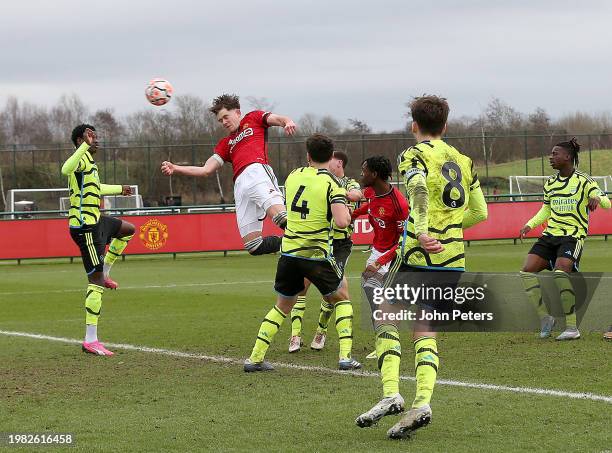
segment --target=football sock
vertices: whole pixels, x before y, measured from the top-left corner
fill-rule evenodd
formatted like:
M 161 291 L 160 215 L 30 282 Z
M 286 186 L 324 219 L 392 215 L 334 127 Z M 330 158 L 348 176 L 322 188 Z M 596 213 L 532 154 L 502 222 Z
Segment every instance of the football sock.
M 529 301 L 537 310 L 539 317 L 542 318 L 548 314 L 545 303 L 543 302 L 542 297 L 540 284 L 537 277 L 535 273 L 520 271 L 520 276 L 526 293 Z
M 86 327 L 85 342 L 90 343 L 98 340 L 97 335 L 97 325 L 90 324 L 86 324 Z
M 278 307 L 274 306 L 266 315 L 259 329 L 258 335 L 250 357 L 250 360 L 255 363 L 262 362 L 272 340 L 282 324 L 286 316 Z
M 121 238 L 113 238 L 110 244 L 106 254 L 104 258 L 104 276 L 107 277 L 109 276 L 110 270 L 116 260 L 123 252 L 127 246 L 130 239 L 132 239 L 133 235 L 129 235 Z
M 294 336 L 301 336 L 302 327 L 302 323 L 306 306 L 306 296 L 298 296 L 297 301 L 293 308 L 291 312 L 291 323 L 292 328 L 291 335 Z
M 281 246 L 282 238 L 277 236 L 268 236 L 266 237 L 258 237 L 246 243 L 245 242 L 245 247 L 250 254 L 255 256 L 264 254 L 275 253 L 279 251 Z
M 396 326 L 390 325 L 381 325 L 376 328 L 376 335 L 375 346 L 378 359 L 378 367 L 380 371 L 384 397 L 389 397 L 399 392 L 399 372 L 401 357 L 401 349 L 399 333 Z
M 555 269 L 553 273 L 554 277 L 554 281 L 559 291 L 561 302 L 565 316 L 566 324 L 566 328 L 572 327 L 576 327 L 576 315 L 575 308 L 576 300 L 573 286 L 568 274 L 561 270 Z
M 431 398 L 436 380 L 439 362 L 436 339 L 431 337 L 420 337 L 414 342 L 415 352 L 416 394 L 411 408 L 417 408 L 430 403 Z
M 328 303 L 322 300 L 320 307 L 319 320 L 317 330 L 318 333 L 326 333 L 328 328 L 329 321 L 334 310 L 334 305 Z
M 86 313 L 86 325 L 97 325 L 101 310 L 102 299 L 102 295 L 104 291 L 103 287 L 93 284 L 88 284 L 87 289 L 85 305 Z
M 353 310 L 352 304 L 348 299 L 335 304 L 336 316 L 336 328 L 339 339 L 339 356 L 341 359 L 346 358 L 351 358 L 352 343 L 353 339 L 352 332 Z

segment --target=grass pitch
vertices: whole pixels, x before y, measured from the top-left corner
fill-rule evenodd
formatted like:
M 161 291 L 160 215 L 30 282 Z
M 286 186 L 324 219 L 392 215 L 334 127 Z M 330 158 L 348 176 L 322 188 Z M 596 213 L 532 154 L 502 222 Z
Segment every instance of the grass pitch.
M 384 433 L 398 418 L 388 417 L 373 428 L 359 429 L 353 419 L 378 401 L 382 390 L 377 376 L 342 375 L 333 371 L 337 364 L 337 337 L 332 328 L 324 352 L 303 349 L 298 355 L 286 352 L 291 323 L 286 322 L 272 344 L 268 358 L 273 361 L 313 368 L 294 369 L 282 367 L 270 374 L 244 374 L 239 363 L 204 360 L 200 355 L 241 360 L 249 354 L 262 317 L 275 301 L 272 285 L 277 257 L 232 254 L 180 256 L 176 261 L 169 257 L 131 257 L 117 264 L 112 274 L 122 286 L 118 292 L 105 292 L 99 331 L 101 340 L 189 353 L 186 357 L 118 348 L 112 359 L 82 354 L 77 344 L 0 335 L 0 432 L 69 432 L 75 435 L 77 451 L 396 451 L 400 448 L 426 452 L 455 451 L 606 451 L 612 447 L 609 425 L 610 402 L 503 390 L 437 385 L 432 402 L 433 423 L 402 443 L 387 440 Z M 537 340 L 533 334 L 442 334 L 438 342 L 442 361 L 438 379 L 519 387 L 529 387 L 612 396 L 611 342 L 602 341 L 600 333 L 591 333 L 579 341 L 563 343 Z M 0 264 L 0 330 L 22 332 L 76 339 L 83 337 L 85 279 L 81 264 L 30 262 L 24 265 Z M 518 271 L 530 244 L 474 243 L 465 251 L 472 271 Z M 373 348 L 372 332 L 360 329 L 358 278 L 349 279 L 356 312 L 354 354 L 370 373 L 376 372 L 376 362 L 363 359 Z M 612 243 L 593 237 L 586 242 L 581 271 L 609 271 Z M 320 299 L 315 291 L 309 293 L 303 338 L 308 346 L 314 332 Z M 413 351 L 407 334 L 403 334 L 402 376 L 413 376 Z M 349 263 L 348 277 L 358 277 L 368 255 L 355 250 Z M 399 386 L 408 403 L 414 395 L 414 382 L 405 380 Z

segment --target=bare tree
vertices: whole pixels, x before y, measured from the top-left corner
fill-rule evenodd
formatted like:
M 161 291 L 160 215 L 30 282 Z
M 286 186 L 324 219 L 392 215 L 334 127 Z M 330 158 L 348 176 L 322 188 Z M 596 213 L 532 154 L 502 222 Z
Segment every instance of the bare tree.
M 303 135 L 311 135 L 315 133 L 319 132 L 319 128 L 317 116 L 311 113 L 307 113 L 303 115 L 298 121 L 298 125 L 299 129 Z
M 277 104 L 265 97 L 246 96 L 245 99 L 254 110 L 262 110 L 270 112 L 274 110 Z
M 348 119 L 349 125 L 348 132 L 358 134 L 367 134 L 371 133 L 371 129 L 369 125 L 365 122 L 358 119 L 350 118 Z

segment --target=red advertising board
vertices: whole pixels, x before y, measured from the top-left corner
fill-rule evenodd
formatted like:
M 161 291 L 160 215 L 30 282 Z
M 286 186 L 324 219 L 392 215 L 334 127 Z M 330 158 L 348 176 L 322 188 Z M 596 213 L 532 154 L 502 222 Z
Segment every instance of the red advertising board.
M 125 254 L 173 253 L 207 251 L 241 250 L 243 246 L 238 231 L 234 213 L 212 213 L 129 216 L 122 217 L 136 226 L 136 234 Z M 79 256 L 79 251 L 70 238 L 67 219 L 63 218 L 56 219 L 29 219 L 0 221 L 0 259 L 17 259 Z M 489 203 L 489 217 L 486 221 L 465 231 L 465 240 L 507 239 L 516 238 L 520 229 L 537 211 L 541 206 L 541 202 Z M 589 233 L 598 235 L 612 234 L 612 210 L 599 209 L 591 215 Z M 372 239 L 372 229 L 366 217 L 356 219 L 353 239 L 356 244 L 370 244 Z M 265 221 L 264 234 L 282 234 L 281 230 L 268 220 Z M 542 227 L 529 233 L 529 237 L 536 237 L 541 233 Z

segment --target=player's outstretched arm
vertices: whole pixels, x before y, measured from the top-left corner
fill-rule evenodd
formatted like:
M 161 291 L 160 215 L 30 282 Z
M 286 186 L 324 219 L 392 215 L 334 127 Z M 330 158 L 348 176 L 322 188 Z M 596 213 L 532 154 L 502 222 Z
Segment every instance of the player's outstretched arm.
M 61 169 L 63 175 L 67 176 L 76 171 L 78 168 L 80 160 L 87 150 L 89 149 L 95 138 L 94 132 L 90 129 L 86 129 L 82 137 L 84 141 L 81 144 L 70 157 L 66 160 Z
M 487 203 L 486 202 L 482 190 L 479 186 L 470 191 L 470 195 L 467 209 L 464 214 L 462 225 L 462 229 L 466 229 L 487 219 L 488 215 Z
M 169 176 L 176 174 L 180 175 L 189 176 L 207 177 L 215 173 L 223 165 L 219 162 L 218 158 L 213 155 L 206 162 L 204 166 L 183 166 L 171 163 L 172 162 L 166 161 L 162 162 L 161 167 L 161 171 L 164 175 Z
M 545 203 L 534 217 L 531 218 L 520 231 L 519 234 L 520 239 L 523 239 L 529 231 L 545 222 L 550 217 L 551 213 L 550 204 Z
M 288 117 L 272 113 L 267 116 L 266 121 L 269 126 L 279 126 L 284 128 L 286 134 L 290 136 L 294 134 L 296 130 L 296 124 Z
M 131 193 L 131 186 L 113 185 L 105 184 L 101 183 L 100 186 L 100 195 L 130 195 Z M 124 193 L 124 187 L 127 187 L 129 189 L 129 193 Z

